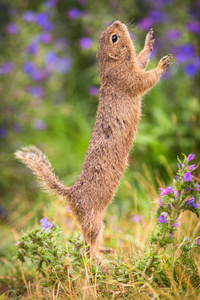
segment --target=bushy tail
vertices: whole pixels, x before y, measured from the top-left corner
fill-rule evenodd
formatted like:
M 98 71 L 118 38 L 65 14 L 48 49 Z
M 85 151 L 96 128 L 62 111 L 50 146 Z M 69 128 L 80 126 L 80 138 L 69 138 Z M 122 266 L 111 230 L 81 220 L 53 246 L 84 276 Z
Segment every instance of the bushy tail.
M 28 166 L 37 177 L 38 178 L 41 185 L 49 192 L 62 196 L 68 196 L 70 187 L 68 188 L 63 185 L 54 174 L 52 167 L 49 161 L 45 155 L 46 154 L 43 154 L 41 150 L 34 146 L 28 146 L 30 147 L 22 148 L 22 149 L 15 152 L 15 155 L 17 159 L 21 160 L 24 164 Z

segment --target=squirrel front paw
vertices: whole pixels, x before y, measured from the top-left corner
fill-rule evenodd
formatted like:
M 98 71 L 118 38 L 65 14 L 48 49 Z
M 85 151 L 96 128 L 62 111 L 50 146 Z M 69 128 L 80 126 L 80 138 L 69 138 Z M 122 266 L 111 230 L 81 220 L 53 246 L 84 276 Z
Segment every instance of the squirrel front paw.
M 158 68 L 162 70 L 162 72 L 165 72 L 168 67 L 172 64 L 170 61 L 173 57 L 172 54 L 170 54 L 165 56 L 159 61 L 158 66 Z
M 155 41 L 155 39 L 153 39 L 153 28 L 151 28 L 148 33 L 145 40 L 145 48 L 148 49 L 149 52 L 152 52 L 153 50 L 153 45 Z

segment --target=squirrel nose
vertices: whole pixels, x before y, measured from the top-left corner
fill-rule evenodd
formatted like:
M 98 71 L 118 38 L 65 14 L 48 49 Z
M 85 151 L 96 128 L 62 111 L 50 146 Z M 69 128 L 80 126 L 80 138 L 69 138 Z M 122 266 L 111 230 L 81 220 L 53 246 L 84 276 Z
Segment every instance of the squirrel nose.
M 122 24 L 122 22 L 118 20 L 113 23 L 115 26 L 118 26 Z

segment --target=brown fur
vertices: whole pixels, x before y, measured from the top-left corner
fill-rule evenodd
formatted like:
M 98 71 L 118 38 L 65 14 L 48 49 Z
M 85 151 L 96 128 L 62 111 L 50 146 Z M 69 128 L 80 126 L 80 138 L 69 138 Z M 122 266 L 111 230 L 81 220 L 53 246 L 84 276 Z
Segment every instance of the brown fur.
M 99 68 L 101 84 L 99 95 L 99 102 L 94 130 L 86 154 L 80 175 L 72 186 L 67 188 L 61 184 L 54 174 L 50 164 L 44 154 L 35 147 L 29 147 L 15 153 L 16 157 L 23 161 L 34 173 L 41 181 L 46 188 L 59 195 L 65 196 L 80 227 L 86 241 L 90 243 L 91 254 L 95 257 L 97 262 L 101 263 L 101 257 L 100 252 L 110 251 L 100 247 L 101 243 L 103 228 L 102 220 L 105 209 L 112 200 L 124 171 L 126 169 L 128 156 L 132 143 L 137 131 L 137 124 L 140 118 L 141 100 L 141 96 L 153 87 L 170 64 L 171 54 L 161 59 L 157 67 L 153 70 L 146 72 L 144 71 L 149 59 L 149 55 L 153 48 L 153 29 L 151 29 L 147 35 L 145 42 L 145 47 L 137 57 L 126 26 L 119 21 L 116 21 L 99 36 L 97 56 L 99 63 Z M 111 37 L 116 34 L 118 39 L 114 44 Z

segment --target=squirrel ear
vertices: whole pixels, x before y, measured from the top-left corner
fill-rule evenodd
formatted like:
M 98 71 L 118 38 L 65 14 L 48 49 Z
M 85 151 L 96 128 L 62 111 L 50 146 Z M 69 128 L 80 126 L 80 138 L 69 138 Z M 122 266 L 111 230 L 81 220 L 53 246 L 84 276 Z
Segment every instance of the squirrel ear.
M 119 60 L 118 56 L 116 54 L 114 55 L 113 53 L 109 53 L 109 57 L 115 60 Z

